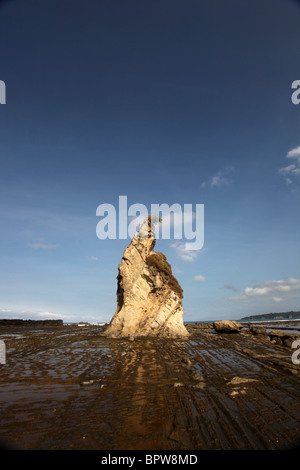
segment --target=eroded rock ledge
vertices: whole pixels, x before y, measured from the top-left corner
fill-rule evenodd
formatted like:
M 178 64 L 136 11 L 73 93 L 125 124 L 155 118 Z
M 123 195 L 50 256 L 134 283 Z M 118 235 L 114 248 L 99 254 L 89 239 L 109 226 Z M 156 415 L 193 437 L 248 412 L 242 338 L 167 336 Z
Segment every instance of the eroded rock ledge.
M 32 327 L 53 326 L 59 326 L 63 325 L 63 320 L 61 319 L 51 320 L 53 319 L 41 320 L 35 320 L 27 319 L 29 320 L 17 319 L 0 319 L 0 326 L 17 326 Z
M 171 267 L 164 254 L 153 251 L 156 242 L 153 224 L 150 216 L 142 225 L 140 230 L 136 233 L 131 242 L 124 252 L 123 257 L 118 269 L 117 309 L 104 335 L 115 338 L 122 337 L 128 337 L 132 339 L 139 336 L 185 337 L 189 335 L 183 323 L 183 309 L 182 304 L 183 292 L 181 287 L 172 273 Z

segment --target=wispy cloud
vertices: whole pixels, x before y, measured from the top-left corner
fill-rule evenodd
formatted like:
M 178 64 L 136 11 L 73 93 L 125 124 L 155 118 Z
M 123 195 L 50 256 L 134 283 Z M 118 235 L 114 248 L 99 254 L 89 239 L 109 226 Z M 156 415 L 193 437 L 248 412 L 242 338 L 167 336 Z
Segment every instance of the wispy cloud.
M 233 182 L 232 181 L 229 176 L 230 175 L 235 171 L 234 167 L 230 166 L 225 168 L 221 170 L 215 175 L 208 180 L 203 182 L 201 185 L 201 188 L 207 188 L 205 187 L 216 188 L 229 185 Z
M 297 158 L 299 163 L 300 163 L 300 146 L 297 146 L 299 147 L 293 149 L 288 152 L 287 157 L 288 158 Z
M 185 247 L 185 243 L 174 243 L 170 245 L 176 252 L 177 257 L 185 261 L 193 262 L 203 250 L 187 250 Z
M 86 256 L 86 259 L 92 261 L 98 261 L 100 258 L 96 256 Z
M 173 271 L 178 274 L 181 274 L 183 272 L 176 266 L 174 266 Z
M 205 277 L 201 275 L 196 275 L 194 278 L 195 281 L 205 282 L 206 281 L 206 277 Z
M 62 319 L 68 321 L 73 317 L 67 314 L 58 313 L 47 311 L 31 309 L 21 309 L 12 307 L 10 308 L 0 308 L 0 314 L 7 319 L 29 319 L 34 320 L 57 319 Z
M 300 146 L 291 150 L 287 153 L 286 158 L 291 159 L 293 159 L 293 163 L 284 167 L 280 168 L 278 171 L 284 178 L 285 182 L 289 185 L 293 183 L 294 181 L 293 177 L 300 175 Z
M 44 242 L 46 241 L 42 238 L 38 238 L 34 240 L 36 241 L 27 244 L 29 247 L 37 250 L 38 249 L 54 249 L 58 247 L 60 245 L 56 244 L 49 244 Z
M 273 300 L 276 302 L 281 302 L 285 300 L 281 297 L 275 297 L 277 296 L 273 297 Z
M 62 315 L 57 313 L 49 312 L 45 311 L 47 312 L 39 312 L 35 315 L 38 317 L 44 319 L 61 319 L 62 317 Z M 65 318 L 69 316 L 64 315 Z
M 300 279 L 293 278 L 289 278 L 286 280 L 275 280 L 267 281 L 263 283 L 253 287 L 248 287 L 244 289 L 244 293 L 240 296 L 229 298 L 232 300 L 241 300 L 249 298 L 267 296 L 272 296 L 274 301 L 278 302 L 285 300 L 278 295 L 282 294 L 297 290 L 300 290 Z

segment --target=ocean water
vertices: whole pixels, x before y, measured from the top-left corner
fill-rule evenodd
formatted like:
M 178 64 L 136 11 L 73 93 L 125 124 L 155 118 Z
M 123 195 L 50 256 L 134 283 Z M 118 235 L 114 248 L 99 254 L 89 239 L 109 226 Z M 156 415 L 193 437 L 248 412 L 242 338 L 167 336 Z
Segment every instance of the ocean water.
M 184 324 L 206 324 L 213 323 L 215 321 L 219 321 L 217 320 L 197 320 L 193 321 L 184 321 Z

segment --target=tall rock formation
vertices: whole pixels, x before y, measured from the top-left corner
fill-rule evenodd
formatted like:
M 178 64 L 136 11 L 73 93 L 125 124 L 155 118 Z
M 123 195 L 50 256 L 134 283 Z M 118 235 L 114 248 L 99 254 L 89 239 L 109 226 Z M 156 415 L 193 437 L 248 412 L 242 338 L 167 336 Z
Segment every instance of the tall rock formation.
M 149 215 L 124 252 L 123 257 L 118 269 L 117 309 L 104 335 L 115 338 L 120 337 L 156 336 L 177 337 L 187 337 L 188 333 L 183 323 L 182 289 L 172 273 L 171 267 L 164 254 L 153 251 L 156 241 L 153 221 Z

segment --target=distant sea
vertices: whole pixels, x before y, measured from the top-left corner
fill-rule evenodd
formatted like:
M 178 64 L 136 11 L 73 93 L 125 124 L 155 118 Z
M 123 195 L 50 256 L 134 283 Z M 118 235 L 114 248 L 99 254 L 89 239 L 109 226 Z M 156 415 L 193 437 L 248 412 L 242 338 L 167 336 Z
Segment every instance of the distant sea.
M 196 321 L 184 321 L 184 324 L 197 324 L 208 323 L 206 324 L 213 323 L 215 321 L 221 321 L 219 320 L 200 320 Z
M 255 319 L 249 320 L 230 319 L 230 321 L 236 321 L 240 323 L 266 323 L 283 322 L 287 322 L 300 321 L 300 317 L 298 318 L 292 318 L 294 319 L 288 318 L 278 319 L 258 320 L 253 320 Z M 206 323 L 204 324 L 212 323 L 215 321 L 222 321 L 219 319 L 217 320 L 208 320 L 188 321 L 184 321 L 184 324 L 189 324 Z

